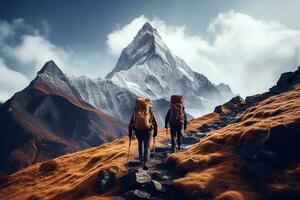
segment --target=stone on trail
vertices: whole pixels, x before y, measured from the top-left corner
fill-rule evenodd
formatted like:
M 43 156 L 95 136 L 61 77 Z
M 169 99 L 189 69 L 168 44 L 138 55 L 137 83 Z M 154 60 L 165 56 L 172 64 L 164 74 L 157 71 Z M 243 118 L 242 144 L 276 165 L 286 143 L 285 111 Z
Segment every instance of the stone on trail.
M 101 194 L 107 192 L 107 191 L 115 186 L 115 178 L 113 174 L 108 170 L 104 170 L 100 171 L 98 178 L 97 184 L 99 193 Z
M 126 200 L 145 200 L 150 199 L 150 194 L 146 192 L 141 190 L 135 189 L 136 190 L 132 190 L 128 192 L 125 194 Z
M 149 185 L 149 190 L 152 192 L 162 192 L 163 191 L 163 187 L 161 183 L 157 181 L 154 180 L 153 179 Z
M 167 180 L 167 177 L 164 173 L 155 171 L 155 173 L 154 171 L 151 175 L 152 179 L 161 180 Z
M 145 185 L 150 183 L 151 181 L 151 177 L 147 171 L 138 169 L 132 169 L 134 170 L 129 170 L 126 175 L 121 178 L 121 186 L 127 187 L 127 188 L 131 189 L 135 189 L 140 188 Z

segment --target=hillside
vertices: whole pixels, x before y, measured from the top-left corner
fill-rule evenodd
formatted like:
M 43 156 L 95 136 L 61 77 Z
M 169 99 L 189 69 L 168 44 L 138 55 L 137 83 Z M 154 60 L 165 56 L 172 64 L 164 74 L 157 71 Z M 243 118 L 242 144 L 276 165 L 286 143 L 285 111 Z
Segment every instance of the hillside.
M 171 154 L 168 159 L 168 165 L 173 168 L 168 169 L 181 176 L 173 181 L 173 192 L 183 194 L 186 199 L 242 200 L 243 199 L 299 199 L 300 195 L 299 180 L 300 167 L 299 163 L 300 121 L 300 67 L 297 71 L 283 74 L 276 85 L 269 92 L 246 98 L 244 102 L 241 98 L 234 98 L 230 101 L 215 109 L 215 112 L 190 121 L 187 132 L 192 133 L 207 132 L 206 136 L 186 150 L 181 152 Z M 120 178 L 127 172 L 126 161 L 128 142 L 127 137 L 103 145 L 60 157 L 56 159 L 33 165 L 7 177 L 1 177 L 0 199 L 116 199 L 123 195 L 120 189 L 126 185 L 120 185 Z M 99 173 L 106 169 L 113 175 L 115 182 L 113 188 L 104 194 L 99 195 Z M 164 130 L 160 130 L 157 146 L 164 146 L 167 139 Z M 136 155 L 136 140 L 131 153 Z
M 12 173 L 19 169 L 35 163 L 94 146 L 122 137 L 126 131 L 126 127 L 123 122 L 108 115 L 91 105 L 85 102 L 72 86 L 69 84 L 69 80 L 52 60 L 44 65 L 30 85 L 23 90 L 17 93 L 0 107 L 0 171 L 6 173 Z
M 299 186 L 300 178 L 296 175 L 300 173 L 299 157 L 300 127 L 300 67 L 291 79 L 285 82 L 286 84 L 295 80 L 298 84 L 288 86 L 288 88 L 280 88 L 282 83 L 279 81 L 277 88 L 272 88 L 270 92 L 255 97 L 261 97 L 261 101 L 252 102 L 253 105 L 247 108 L 237 116 L 238 121 L 218 130 L 212 131 L 203 139 L 185 152 L 174 154 L 169 157 L 169 161 L 175 163 L 176 169 L 185 173 L 185 176 L 174 181 L 178 190 L 183 191 L 191 199 L 292 199 L 299 199 L 300 195 L 300 190 Z M 209 123 L 213 124 L 222 114 L 214 114 L 205 116 L 210 122 L 202 122 L 201 119 L 193 121 L 189 131 L 195 131 L 200 128 L 205 124 Z M 241 106 L 232 110 L 243 107 Z

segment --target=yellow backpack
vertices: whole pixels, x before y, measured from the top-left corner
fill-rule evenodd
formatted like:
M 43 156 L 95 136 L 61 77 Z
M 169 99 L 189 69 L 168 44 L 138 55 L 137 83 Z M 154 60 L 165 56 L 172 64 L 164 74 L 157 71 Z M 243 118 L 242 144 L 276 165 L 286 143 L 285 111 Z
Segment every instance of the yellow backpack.
M 134 116 L 135 125 L 134 126 L 136 130 L 143 130 L 150 129 L 152 124 L 152 117 L 151 104 L 151 100 L 148 98 L 143 98 L 139 97 L 137 98 L 136 99 L 136 104 Z

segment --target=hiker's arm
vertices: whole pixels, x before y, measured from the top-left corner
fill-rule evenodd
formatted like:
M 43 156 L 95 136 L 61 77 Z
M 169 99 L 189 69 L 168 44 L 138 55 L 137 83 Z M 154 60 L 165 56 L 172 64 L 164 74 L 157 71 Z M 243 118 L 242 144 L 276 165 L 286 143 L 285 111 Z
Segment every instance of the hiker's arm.
M 153 138 L 154 137 L 156 137 L 157 136 L 158 128 L 157 120 L 153 112 L 153 123 L 152 121 L 154 128 Z
M 169 121 L 170 115 L 170 109 L 169 109 L 165 118 L 165 127 L 167 130 Z
M 131 139 L 132 135 L 133 128 L 134 122 L 134 114 L 133 114 L 130 121 L 129 125 L 128 130 L 129 135 L 128 135 Z

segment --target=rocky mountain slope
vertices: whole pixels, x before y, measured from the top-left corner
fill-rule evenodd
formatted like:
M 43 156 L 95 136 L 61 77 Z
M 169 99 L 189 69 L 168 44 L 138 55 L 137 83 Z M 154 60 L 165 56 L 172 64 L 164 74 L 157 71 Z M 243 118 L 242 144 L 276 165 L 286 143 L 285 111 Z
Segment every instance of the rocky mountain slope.
M 123 120 L 128 121 L 128 113 L 132 112 L 134 106 L 132 100 L 138 96 L 146 96 L 151 98 L 155 104 L 164 101 L 169 101 L 170 96 L 174 94 L 181 94 L 184 96 L 186 109 L 188 113 L 194 116 L 198 116 L 202 113 L 206 113 L 213 110 L 214 106 L 218 105 L 230 99 L 233 95 L 230 87 L 224 84 L 215 85 L 208 80 L 205 76 L 194 71 L 181 59 L 173 55 L 160 36 L 157 30 L 148 23 L 145 23 L 133 40 L 126 48 L 124 48 L 114 69 L 109 73 L 105 79 L 100 79 L 92 80 L 86 77 L 72 78 L 74 86 L 82 96 L 84 100 L 110 114 Z M 159 120 L 164 117 L 166 113 L 159 110 L 154 110 L 158 115 L 160 127 L 163 123 L 163 120 Z
M 24 90 L 17 93 L 0 107 L 0 170 L 6 173 L 10 173 L 34 163 L 47 159 L 56 157 L 61 155 L 104 143 L 123 136 L 126 132 L 126 127 L 124 123 L 108 115 L 91 105 L 85 102 L 77 91 L 70 83 L 70 81 L 56 65 L 53 61 L 50 61 L 39 71 L 35 79 Z
M 10 176 L 1 176 L 0 181 L 0 199 L 122 199 L 127 196 L 136 198 L 137 196 L 148 199 L 150 194 L 157 198 L 159 195 L 174 194 L 179 198 L 183 195 L 185 199 L 213 199 L 217 200 L 232 199 L 244 200 L 277 199 L 300 199 L 299 177 L 300 169 L 299 165 L 300 119 L 300 66 L 297 71 L 283 74 L 276 85 L 267 92 L 259 95 L 248 97 L 244 100 L 238 97 L 216 108 L 215 112 L 190 121 L 188 126 L 187 135 L 201 135 L 200 141 L 185 150 L 172 154 L 159 150 L 165 149 L 168 139 L 163 128 L 159 132 L 156 143 L 157 147 L 157 165 L 151 167 L 149 172 L 129 171 L 126 162 L 128 143 L 127 137 L 100 146 L 60 157 L 53 160 L 33 165 Z M 136 159 L 136 140 L 132 146 L 132 155 L 131 160 Z M 160 163 L 162 154 L 169 158 L 165 163 Z M 171 178 L 169 185 L 160 180 L 167 180 Z M 163 169 L 164 174 L 155 173 Z M 128 188 L 137 188 L 128 192 Z M 128 181 L 124 186 L 124 180 Z M 176 174 L 178 176 L 168 176 Z M 162 188 L 158 182 L 162 183 Z M 155 189 L 155 193 L 150 193 Z

